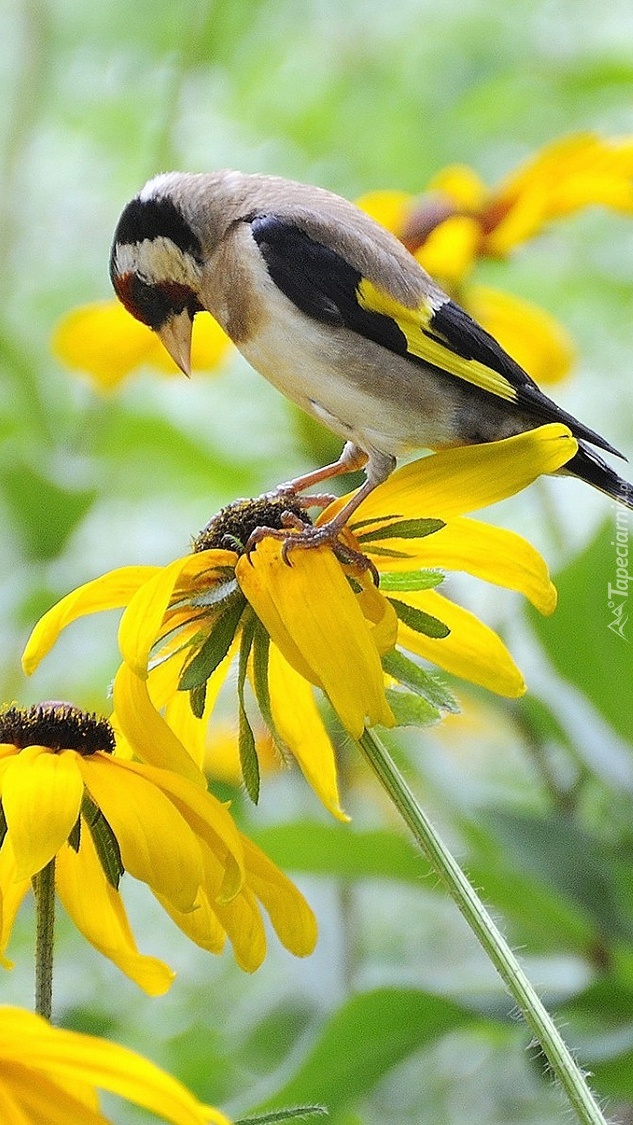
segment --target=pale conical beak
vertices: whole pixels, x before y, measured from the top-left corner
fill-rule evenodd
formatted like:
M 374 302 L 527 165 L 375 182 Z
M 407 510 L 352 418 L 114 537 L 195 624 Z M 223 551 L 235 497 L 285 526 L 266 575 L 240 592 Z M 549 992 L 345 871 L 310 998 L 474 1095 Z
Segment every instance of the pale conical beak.
M 193 319 L 185 308 L 181 313 L 175 314 L 169 318 L 161 328 L 156 330 L 162 343 L 175 362 L 188 378 L 191 374 L 191 341 L 193 325 Z

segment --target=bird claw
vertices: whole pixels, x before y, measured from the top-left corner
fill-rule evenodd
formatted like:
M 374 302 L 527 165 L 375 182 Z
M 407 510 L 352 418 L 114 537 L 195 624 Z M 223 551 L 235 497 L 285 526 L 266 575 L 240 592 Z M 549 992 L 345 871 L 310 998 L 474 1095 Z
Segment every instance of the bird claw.
M 271 537 L 282 542 L 281 556 L 286 565 L 292 565 L 289 558 L 290 552 L 299 549 L 313 549 L 323 546 L 328 546 L 339 561 L 344 565 L 353 566 L 362 571 L 369 571 L 376 588 L 379 584 L 379 574 L 375 565 L 366 555 L 342 542 L 339 538 L 342 528 L 333 520 L 319 527 L 306 524 L 293 512 L 288 511 L 282 514 L 283 529 L 273 529 L 265 527 L 256 527 L 251 534 L 246 545 L 245 552 L 250 561 L 250 554 L 264 538 Z M 290 529 L 295 529 L 298 534 L 287 534 Z

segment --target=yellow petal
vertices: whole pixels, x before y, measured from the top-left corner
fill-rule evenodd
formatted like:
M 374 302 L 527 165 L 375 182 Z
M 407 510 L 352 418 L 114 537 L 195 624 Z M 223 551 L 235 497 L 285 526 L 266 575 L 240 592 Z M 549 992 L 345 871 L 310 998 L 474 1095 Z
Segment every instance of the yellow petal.
M 271 711 L 274 724 L 281 740 L 295 758 L 308 783 L 325 806 L 334 816 L 343 821 L 349 820 L 341 808 L 337 779 L 336 761 L 333 748 L 318 711 L 310 685 L 285 659 L 275 644 L 271 643 L 269 653 L 269 686 Z
M 417 460 L 397 470 L 360 505 L 351 524 L 352 528 L 359 520 L 380 519 L 388 512 L 403 518 L 431 517 L 446 520 L 494 503 L 516 493 L 531 483 L 541 474 L 554 472 L 575 454 L 578 445 L 566 427 L 559 424 L 550 424 L 502 441 L 447 450 Z M 333 503 L 319 518 L 319 523 L 332 517 L 348 498 L 350 494 Z
M 307 956 L 313 952 L 318 936 L 318 929 L 316 919 L 309 905 L 296 887 L 250 839 L 243 837 L 244 848 L 248 872 L 248 884 L 265 907 L 278 938 L 287 949 L 296 956 Z
M 127 603 L 139 587 L 143 586 L 160 568 L 153 566 L 130 566 L 117 569 L 79 587 L 56 604 L 38 621 L 29 638 L 22 659 L 23 671 L 28 675 L 33 673 L 42 659 L 50 650 L 64 628 L 79 617 L 98 611 L 122 607 Z
M 0 1087 L 0 1119 L 6 1125 L 31 1125 L 36 1122 L 40 1125 L 66 1125 L 70 1121 L 81 1121 L 81 1125 L 109 1125 L 98 1109 L 97 1100 L 92 1090 L 76 1079 L 73 1083 L 56 1080 L 41 1070 L 34 1070 L 29 1064 L 30 1060 L 23 1063 L 5 1061 L 2 1069 L 3 1087 Z M 16 1099 L 9 1104 L 3 1100 L 10 1087 Z
M 359 737 L 366 725 L 393 725 L 393 718 L 385 697 L 381 663 L 361 610 L 337 560 L 328 548 L 298 549 L 292 554 L 290 566 L 283 561 L 280 541 L 270 538 L 263 540 L 249 560 L 245 555 L 238 562 L 236 573 L 243 591 L 272 638 L 291 665 L 296 649 L 321 684 L 345 728 L 355 737 Z
M 111 1092 L 145 1108 L 151 1113 L 176 1125 L 231 1125 L 220 1112 L 198 1102 L 179 1082 L 131 1050 L 102 1039 L 53 1027 L 43 1019 L 30 1013 L 5 1008 L 0 1010 L 0 1035 L 2 1039 L 2 1056 L 24 1063 L 25 1056 L 34 1071 L 40 1070 L 61 1080 L 71 1089 L 78 1080 Z
M 400 237 L 405 227 L 410 212 L 415 202 L 415 197 L 409 193 L 393 190 L 379 190 L 366 193 L 355 201 L 357 206 L 371 217 L 398 237 Z
M 120 650 L 126 663 L 141 677 L 145 678 L 148 673 L 149 654 L 164 630 L 164 620 L 172 598 L 186 597 L 211 587 L 218 581 L 218 572 L 227 567 L 233 568 L 236 558 L 234 551 L 210 550 L 187 555 L 158 570 L 132 597 L 121 620 L 118 637 Z
M 11 760 L 4 775 L 2 790 L 2 801 L 15 859 L 15 874 L 17 879 L 29 878 L 41 870 L 57 853 L 70 834 L 79 814 L 84 787 L 79 767 L 80 759 L 74 750 L 55 753 L 44 747 L 30 745 Z
M 192 830 L 170 800 L 153 783 L 129 769 L 129 763 L 98 753 L 82 760 L 82 770 L 86 786 L 111 827 L 118 842 L 124 867 L 133 876 L 145 882 L 154 890 L 168 898 L 182 911 L 191 908 L 202 880 L 202 866 L 199 844 Z
M 471 613 L 432 590 L 398 594 L 399 599 L 436 617 L 447 625 L 451 631 L 447 637 L 441 639 L 431 638 L 417 632 L 400 622 L 399 643 L 405 648 L 428 660 L 448 672 L 503 696 L 515 698 L 523 694 L 526 689 L 522 675 L 500 638 Z
M 155 333 L 131 316 L 117 300 L 91 303 L 72 310 L 60 319 L 53 335 L 51 346 L 56 359 L 72 369 L 88 373 L 97 387 L 103 391 L 109 391 L 116 387 L 127 374 L 142 366 L 151 366 L 173 375 L 180 374 L 180 370 L 165 350 Z M 216 368 L 232 347 L 229 339 L 214 319 L 206 313 L 195 317 L 192 344 L 192 367 L 196 370 Z
M 556 590 L 550 579 L 546 563 L 530 543 L 514 532 L 465 517 L 453 518 L 439 531 L 417 542 L 412 550 L 412 541 L 396 540 L 391 542 L 397 551 L 409 552 L 405 558 L 380 557 L 380 568 L 384 573 L 422 569 L 435 569 L 463 571 L 484 580 L 521 593 L 543 614 L 551 614 L 556 607 Z
M 473 286 L 468 288 L 463 302 L 472 316 L 486 328 L 537 383 L 554 383 L 563 379 L 569 374 L 575 358 L 575 349 L 571 338 L 562 326 L 545 310 L 525 300 L 485 286 Z
M 592 204 L 602 204 L 630 214 L 633 209 L 633 147 L 629 139 L 617 143 L 588 133 L 559 138 L 538 152 L 504 180 L 492 197 L 484 220 L 489 230 L 486 249 L 491 253 L 504 254 L 516 244 L 538 233 L 550 219 L 564 216 Z
M 124 660 L 136 675 L 142 678 L 147 678 L 149 655 L 160 634 L 164 617 L 176 584 L 191 556 L 187 555 L 174 561 L 163 568 L 158 568 L 143 585 L 139 586 L 130 599 L 120 623 L 118 637 L 119 647 Z
M 101 954 L 109 959 L 147 994 L 153 996 L 164 995 L 176 976 L 165 963 L 155 958 L 141 954 L 138 950 L 119 894 L 107 880 L 98 858 L 90 832 L 82 820 L 79 853 L 67 845 L 61 849 L 56 862 L 56 884 L 59 897 L 66 911 L 79 931 Z
M 201 890 L 196 898 L 194 909 L 187 912 L 177 911 L 163 896 L 155 895 L 163 908 L 182 932 L 192 941 L 201 948 L 213 954 L 217 955 L 221 953 L 226 943 L 226 932 L 221 924 L 213 907 L 206 894 Z
M 212 793 L 202 790 L 171 770 L 164 770 L 132 762 L 122 763 L 124 770 L 140 775 L 162 790 L 195 833 L 219 859 L 224 868 L 218 895 L 228 900 L 240 890 L 245 876 L 242 838 L 226 805 L 222 804 Z
M 190 754 L 153 705 L 149 695 L 146 681 L 138 678 L 126 664 L 122 664 L 115 677 L 113 688 L 113 699 L 117 725 L 127 742 L 141 759 L 155 766 L 176 771 L 194 784 L 206 790 L 206 779 Z
M 467 211 L 476 212 L 485 204 L 489 194 L 487 187 L 469 166 L 458 164 L 445 167 L 429 181 L 427 192 L 438 193 L 449 197 L 456 206 Z
M 9 836 L 7 835 L 0 850 L 0 965 L 6 969 L 13 968 L 12 963 L 5 956 L 18 910 L 31 885 L 30 878 L 17 879 L 15 859 Z
M 481 241 L 481 230 L 479 222 L 470 216 L 457 215 L 449 217 L 439 224 L 429 233 L 421 247 L 415 253 L 416 258 L 427 272 L 449 291 L 455 291 L 470 273 L 476 261 Z

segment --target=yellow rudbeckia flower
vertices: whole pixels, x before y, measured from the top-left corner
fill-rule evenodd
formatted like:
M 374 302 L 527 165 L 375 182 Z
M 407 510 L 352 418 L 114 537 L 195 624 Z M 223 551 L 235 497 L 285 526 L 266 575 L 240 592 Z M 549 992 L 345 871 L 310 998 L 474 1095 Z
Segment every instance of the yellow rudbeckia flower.
M 4 1125 L 57 1125 L 61 1122 L 76 1122 L 82 1125 L 109 1125 L 99 1108 L 98 1090 L 105 1090 L 143 1108 L 172 1125 L 230 1125 L 229 1120 L 215 1108 L 200 1103 L 181 1083 L 132 1050 L 96 1037 L 54 1027 L 41 1017 L 18 1008 L 3 1006 L 0 1010 L 0 1115 Z
M 181 375 L 180 371 L 152 330 L 130 316 L 119 302 L 113 299 L 83 305 L 68 312 L 56 324 L 51 343 L 53 353 L 60 362 L 70 368 L 87 374 L 96 388 L 104 392 L 115 390 L 125 377 L 141 367 L 148 366 L 168 375 Z M 221 364 L 232 349 L 231 342 L 219 325 L 209 314 L 201 313 L 195 319 L 192 340 L 192 369 L 197 370 L 213 370 Z
M 106 608 L 125 607 L 118 635 L 124 662 L 115 678 L 114 701 L 118 725 L 138 755 L 158 765 L 181 769 L 182 744 L 174 734 L 175 752 L 147 735 L 163 711 L 167 726 L 178 732 L 200 764 L 204 759 L 207 724 L 230 665 L 237 658 L 239 745 L 243 777 L 250 795 L 257 800 L 259 783 L 257 752 L 243 691 L 249 679 L 261 714 L 282 752 L 289 751 L 326 807 L 341 818 L 333 749 L 315 703 L 312 687 L 321 688 L 349 733 L 358 738 L 366 725 L 406 722 L 410 700 L 392 686 L 395 680 L 425 697 L 420 707 L 429 722 L 452 704 L 449 695 L 402 655 L 401 648 L 457 675 L 503 695 L 518 696 L 526 689 L 521 674 L 498 636 L 468 612 L 441 596 L 435 588 L 443 578 L 437 568 L 463 570 L 526 595 L 542 612 L 552 612 L 556 596 L 543 560 L 521 536 L 464 518 L 462 514 L 511 495 L 545 472 L 555 472 L 576 452 L 576 443 L 564 426 L 550 425 L 498 443 L 462 448 L 424 458 L 397 471 L 359 507 L 337 553 L 328 545 L 291 551 L 285 562 L 281 540 L 265 536 L 249 554 L 244 548 L 254 527 L 285 528 L 285 510 L 305 518 L 305 506 L 284 496 L 237 502 L 221 512 L 196 539 L 194 552 L 164 567 L 126 567 L 82 586 L 53 607 L 35 627 L 22 658 L 25 672 L 32 672 L 66 625 L 79 616 Z M 360 550 L 380 577 L 380 589 L 354 559 Z M 344 500 L 338 500 L 322 513 L 321 522 L 334 515 Z
M 488 188 L 472 169 L 461 165 L 448 166 L 430 180 L 425 195 L 415 196 L 397 191 L 379 191 L 365 194 L 356 203 L 399 237 L 420 262 L 502 345 L 538 383 L 558 381 L 568 373 L 574 360 L 574 345 L 565 330 L 544 310 L 520 298 L 468 284 L 478 259 L 506 257 L 515 247 L 539 234 L 549 223 L 591 205 L 603 205 L 628 215 L 633 214 L 633 139 L 605 140 L 587 132 L 555 140 L 492 188 Z
M 174 975 L 165 963 L 138 952 L 118 889 L 124 871 L 146 883 L 176 923 L 193 941 L 212 952 L 220 952 L 228 935 L 238 964 L 249 972 L 258 967 L 266 953 L 266 937 L 259 904 L 268 912 L 281 941 L 298 956 L 311 952 L 317 936 L 313 914 L 298 891 L 236 827 L 226 807 L 204 788 L 204 779 L 181 746 L 180 756 L 197 782 L 168 770 L 131 760 L 130 747 L 121 746 L 108 722 L 65 704 L 43 704 L 23 711 L 9 706 L 0 715 L 0 959 L 9 968 L 5 954 L 17 912 L 30 887 L 31 878 L 54 860 L 57 895 L 76 926 L 92 945 L 151 996 L 167 991 Z M 151 722 L 142 737 L 177 745 L 177 738 L 151 707 Z

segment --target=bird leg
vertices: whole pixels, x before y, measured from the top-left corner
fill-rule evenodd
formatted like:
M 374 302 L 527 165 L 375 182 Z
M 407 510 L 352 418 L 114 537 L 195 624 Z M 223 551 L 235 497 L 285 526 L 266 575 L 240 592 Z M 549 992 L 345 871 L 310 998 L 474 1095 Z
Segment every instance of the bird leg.
M 287 495 L 293 497 L 308 488 L 339 475 L 357 470 L 363 467 L 368 459 L 368 455 L 351 442 L 347 442 L 337 460 L 321 468 L 279 485 L 271 494 L 276 497 Z M 305 497 L 298 497 L 301 504 L 306 507 L 325 507 L 337 498 L 329 494 L 313 494 Z
M 366 481 L 333 518 L 317 527 L 304 523 L 296 513 L 288 512 L 282 515 L 283 529 L 254 528 L 245 548 L 248 556 L 261 540 L 269 536 L 282 541 L 282 558 L 290 566 L 289 552 L 299 548 L 308 549 L 328 545 L 341 562 L 371 571 L 374 582 L 378 586 L 379 578 L 375 565 L 367 556 L 338 539 L 350 518 L 376 486 L 387 478 L 395 466 L 395 459 L 387 455 L 371 457 Z M 319 481 L 360 466 L 368 460 L 368 456 L 351 443 L 347 443 L 338 461 L 281 487 L 290 489 L 300 481 L 303 488 Z M 298 530 L 298 534 L 287 534 L 285 528 Z M 306 501 L 314 499 L 306 496 Z

